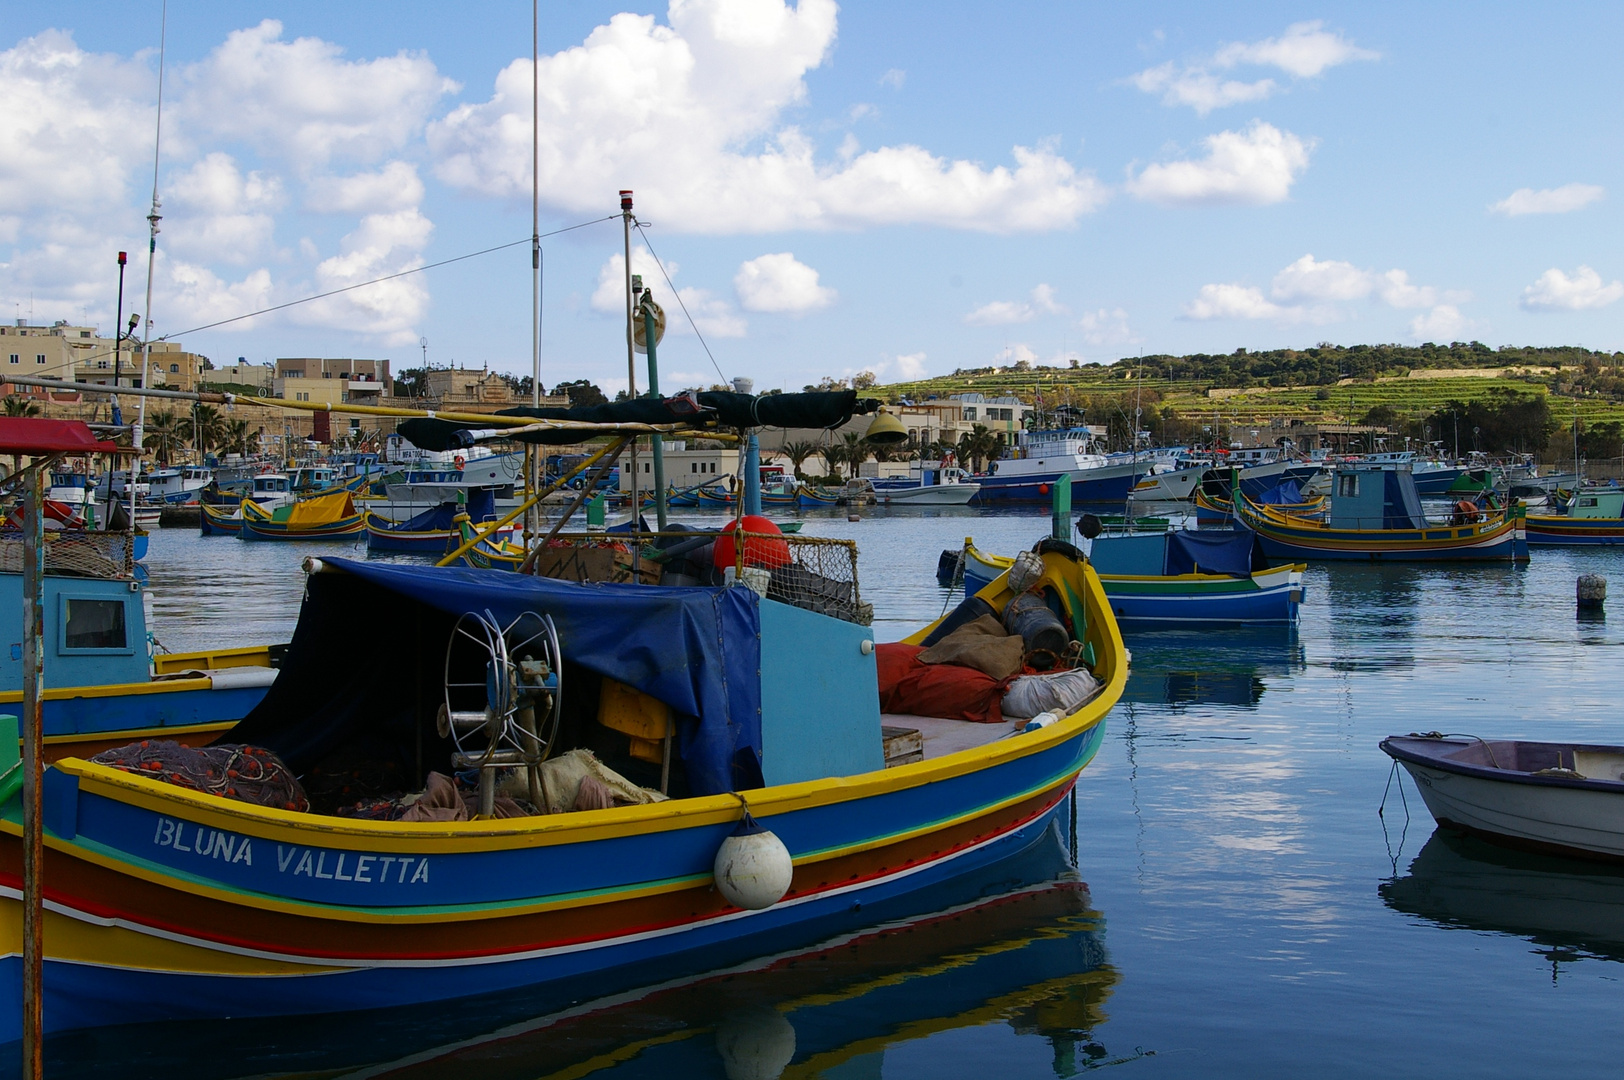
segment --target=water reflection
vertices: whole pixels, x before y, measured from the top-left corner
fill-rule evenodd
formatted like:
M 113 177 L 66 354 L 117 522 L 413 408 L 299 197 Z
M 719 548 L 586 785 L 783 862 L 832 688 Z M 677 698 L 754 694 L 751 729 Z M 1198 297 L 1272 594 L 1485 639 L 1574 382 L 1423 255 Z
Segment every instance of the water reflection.
M 1372 672 L 1406 670 L 1414 667 L 1417 616 L 1425 577 L 1440 571 L 1413 565 L 1349 563 L 1320 568 L 1309 588 L 1323 588 L 1330 617 L 1331 667 L 1344 672 Z
M 1266 678 L 1283 680 L 1305 669 L 1304 651 L 1293 628 L 1262 627 L 1156 631 L 1136 635 L 1131 645 L 1133 658 L 1130 675 L 1122 700 L 1130 703 L 1174 706 L 1217 705 L 1251 709 L 1257 706 L 1267 687 Z
M 1001 1025 L 1010 1038 L 1043 1040 L 1041 1051 L 1062 1077 L 1113 1059 L 1097 1036 L 1118 974 L 1106 961 L 1102 918 L 1070 866 L 1066 831 L 1058 819 L 1026 852 L 931 894 L 932 913 L 904 917 L 864 907 L 869 925 L 844 931 L 811 947 L 607 998 L 617 974 L 584 975 L 573 991 L 577 1001 L 540 1002 L 510 993 L 414 1009 L 210 1024 L 165 1024 L 67 1034 L 47 1041 L 48 1064 L 55 1076 L 349 1076 L 400 1079 L 478 1076 L 483 1080 L 546 1076 L 727 1076 L 733 1080 L 814 1075 L 875 1076 L 887 1051 L 921 1043 L 940 1033 Z
M 1440 926 L 1515 935 L 1548 949 L 1547 957 L 1556 961 L 1588 957 L 1624 961 L 1624 874 L 1613 868 L 1502 848 L 1440 828 L 1433 833 L 1411 864 L 1406 875 L 1378 886 L 1382 899 L 1391 909 L 1424 918 Z

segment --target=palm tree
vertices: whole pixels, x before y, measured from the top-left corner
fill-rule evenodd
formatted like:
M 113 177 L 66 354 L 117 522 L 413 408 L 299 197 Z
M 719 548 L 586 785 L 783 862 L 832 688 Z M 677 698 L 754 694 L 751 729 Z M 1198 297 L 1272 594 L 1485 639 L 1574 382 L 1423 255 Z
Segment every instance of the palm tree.
M 873 446 L 858 432 L 847 432 L 842 435 L 842 459 L 849 469 L 851 479 L 857 479 L 862 463 L 872 454 Z
M 782 453 L 791 460 L 795 477 L 799 480 L 805 479 L 802 468 L 805 461 L 817 453 L 817 447 L 815 443 L 808 441 L 795 441 L 782 446 Z
M 973 472 L 981 472 L 984 461 L 1001 456 L 1004 445 L 1004 436 L 1000 433 L 994 434 L 984 424 L 974 424 L 970 432 L 960 436 L 956 449 L 956 453 L 961 463 L 970 463 Z
M 144 427 L 143 438 L 143 446 L 150 449 L 158 463 L 164 465 L 169 464 L 173 454 L 184 447 L 183 434 L 184 422 L 171 411 L 157 412 Z
M 248 421 L 241 419 L 224 420 L 221 443 L 222 449 L 229 453 L 236 453 L 246 456 L 252 453 L 258 438 L 258 431 L 249 431 Z
M 221 443 L 224 430 L 224 420 L 214 406 L 199 404 L 194 409 L 183 428 L 183 435 L 192 442 L 195 449 L 201 453 L 205 453 Z
M 12 394 L 6 396 L 0 404 L 3 408 L 3 415 L 10 417 L 32 417 L 40 415 L 41 411 L 39 404 L 31 398 L 22 395 Z
M 820 452 L 831 475 L 838 477 L 845 459 L 845 448 L 843 443 L 832 442 L 821 448 Z

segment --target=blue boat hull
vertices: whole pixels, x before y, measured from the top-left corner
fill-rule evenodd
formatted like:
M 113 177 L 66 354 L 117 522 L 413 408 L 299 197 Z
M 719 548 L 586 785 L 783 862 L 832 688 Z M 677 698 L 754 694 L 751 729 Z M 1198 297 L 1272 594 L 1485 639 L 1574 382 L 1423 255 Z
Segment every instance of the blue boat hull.
M 748 958 L 814 943 L 841 929 L 869 923 L 874 916 L 862 909 L 902 902 L 928 903 L 944 886 L 1024 852 L 1054 828 L 1078 773 L 1095 755 L 1104 739 L 1104 721 L 1049 749 L 1001 768 L 946 781 L 942 792 L 932 785 L 837 807 L 825 807 L 764 819 L 793 851 L 805 849 L 812 836 L 849 831 L 873 832 L 877 814 L 888 823 L 937 820 L 946 806 L 1008 794 L 1009 768 L 1031 781 L 1028 791 L 1042 791 L 1042 805 L 1028 818 L 1003 831 L 922 864 L 786 901 L 760 912 L 742 912 L 585 944 L 544 949 L 534 954 L 479 963 L 409 963 L 343 968 L 292 978 L 264 978 L 168 972 L 110 965 L 46 962 L 44 1015 L 48 1031 L 167 1020 L 331 1013 L 426 1003 L 502 991 L 562 989 L 579 998 L 586 984 L 594 996 L 733 964 Z M 11 955 L 0 966 L 0 1042 L 20 1039 L 20 958 Z M 670 861 L 670 834 L 654 833 L 628 846 L 624 856 L 660 862 Z M 137 823 L 150 847 L 151 821 Z M 92 823 L 81 817 L 78 822 L 81 838 Z M 447 883 L 469 879 L 453 871 Z
M 975 501 L 984 502 L 1015 502 L 1048 503 L 1052 501 L 1052 490 L 1062 473 L 1002 477 L 996 474 L 975 476 L 975 481 L 981 486 Z M 1072 500 L 1074 504 L 1122 504 L 1140 480 L 1152 471 L 1148 463 L 1143 469 L 1105 478 L 1091 478 L 1085 473 L 1072 473 Z
M 1119 624 L 1135 624 L 1142 628 L 1147 624 L 1287 624 L 1296 622 L 1302 587 L 1285 584 L 1265 589 L 1250 588 L 1250 583 L 1238 579 L 1234 593 L 1214 594 L 1210 592 L 1149 596 L 1127 592 L 1123 583 L 1101 574 L 1101 583 Z M 992 582 L 986 567 L 972 558 L 965 561 L 964 584 L 966 595 L 973 595 Z

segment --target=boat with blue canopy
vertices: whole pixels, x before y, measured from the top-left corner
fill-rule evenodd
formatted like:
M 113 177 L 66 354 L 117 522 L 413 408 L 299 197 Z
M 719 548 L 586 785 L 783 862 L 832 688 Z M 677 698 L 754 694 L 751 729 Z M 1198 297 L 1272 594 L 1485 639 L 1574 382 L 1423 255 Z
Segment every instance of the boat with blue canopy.
M 1256 536 L 1247 529 L 1202 531 L 1178 530 L 1098 536 L 1092 541 L 1089 556 L 1118 622 L 1127 630 L 1161 624 L 1294 625 L 1303 595 L 1304 563 L 1270 567 Z M 984 553 L 967 536 L 962 552 L 943 552 L 938 571 L 938 584 L 949 585 L 955 573 L 961 573 L 966 594 L 974 595 L 1010 568 L 1014 558 Z
M 448 501 L 405 521 L 395 522 L 364 507 L 363 514 L 368 550 L 375 551 L 442 555 L 448 550 L 446 542 L 461 535 L 457 519 L 462 514 L 475 526 L 496 519 L 495 490 L 488 488 L 473 488 L 468 491 L 466 504 Z M 499 541 L 510 540 L 514 531 L 511 526 L 498 532 L 493 539 Z
M 1105 716 L 1123 692 L 1129 660 L 1096 573 L 1071 552 L 1046 551 L 1016 586 L 1006 577 L 901 643 L 876 644 L 851 541 L 766 533 L 741 520 L 720 535 L 698 536 L 731 586 L 584 583 L 462 567 L 309 558 L 299 621 L 274 683 L 234 728 L 204 749 L 150 739 L 55 763 L 43 776 L 46 1029 L 208 1018 L 307 1015 L 424 1004 L 512 990 L 591 986 L 600 994 L 820 940 L 866 905 L 919 900 L 1026 849 L 1055 826 L 1066 796 L 1103 741 Z M 586 490 L 654 416 L 686 408 L 690 417 L 653 430 L 668 435 L 700 423 L 688 400 L 626 403 Z M 0 805 L 0 905 L 17 917 L 22 820 L 17 798 Z M 1032 671 L 1008 684 L 932 651 L 990 642 Z M 725 394 L 713 412 L 735 408 L 741 424 L 768 422 L 768 406 Z M 850 394 L 805 396 L 835 423 L 856 404 Z M 10 957 L 2 1017 L 17 1024 L 18 960 Z M 355 635 L 353 612 L 367 611 L 389 635 Z M 437 418 L 411 431 L 414 444 L 435 448 Z M 491 437 L 561 437 L 544 423 Z M 634 553 L 650 538 L 644 521 L 622 534 Z
M 1521 507 L 1504 510 L 1476 506 L 1456 507 L 1447 521 L 1433 522 L 1425 516 L 1407 463 L 1373 465 L 1341 464 L 1333 472 L 1329 514 L 1322 522 L 1297 516 L 1252 502 L 1242 494 L 1234 498 L 1238 523 L 1256 532 L 1268 557 L 1293 560 L 1426 561 L 1522 561 L 1528 559 Z

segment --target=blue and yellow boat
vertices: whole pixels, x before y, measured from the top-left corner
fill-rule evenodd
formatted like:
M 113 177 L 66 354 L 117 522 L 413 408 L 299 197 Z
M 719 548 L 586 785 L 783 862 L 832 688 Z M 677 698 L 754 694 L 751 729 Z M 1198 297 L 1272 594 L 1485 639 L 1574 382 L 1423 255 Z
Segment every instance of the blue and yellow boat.
M 355 508 L 353 496 L 348 490 L 338 490 L 330 493 L 309 497 L 289 505 L 270 510 L 246 498 L 241 505 L 241 539 L 254 541 L 275 540 L 352 540 L 364 531 L 362 513 Z
M 1253 503 L 1243 495 L 1235 500 L 1238 523 L 1256 532 L 1267 555 L 1273 559 L 1419 562 L 1424 561 L 1522 561 L 1528 558 L 1520 506 L 1507 510 L 1457 507 L 1446 522 L 1431 522 L 1423 512 L 1408 465 L 1339 465 L 1333 473 L 1330 512 L 1322 522 Z
M 276 754 L 309 788 L 284 805 L 263 805 L 174 784 L 115 759 L 62 758 L 45 773 L 45 1023 L 49 1031 L 170 1019 L 330 1014 L 550 986 L 608 992 L 820 940 L 867 905 L 921 896 L 1026 849 L 1054 824 L 1079 773 L 1102 745 L 1104 717 L 1123 692 L 1128 658 L 1098 579 L 1085 563 L 1049 552 L 1039 583 L 1101 685 L 1076 710 L 1014 725 L 931 720 L 953 737 L 926 742 L 921 760 L 889 762 L 870 628 L 742 589 L 580 585 L 487 571 L 332 560 L 313 561 L 297 629 L 278 677 L 264 698 L 222 741 Z M 499 817 L 498 772 L 514 769 L 535 810 L 557 800 L 535 761 L 617 737 L 627 751 L 603 759 L 634 783 L 662 782 L 672 796 L 590 810 L 583 794 L 556 812 Z M 463 768 L 481 777 L 474 819 L 398 820 L 388 794 Z M 20 802 L 14 795 L 0 809 L 0 902 L 9 926 L 19 926 Z M 5 962 L 1 1039 L 18 1037 L 20 966 L 14 943 Z M 392 629 L 388 636 L 350 633 L 357 609 Z M 977 598 L 996 612 L 1015 599 L 1001 580 Z M 508 750 L 467 744 L 489 732 L 519 732 Z M 332 775 L 358 778 L 356 789 L 310 786 Z
M 1526 518 L 1527 540 L 1529 545 L 1561 546 L 1624 545 L 1624 490 L 1614 485 L 1595 485 L 1578 488 L 1560 507 L 1560 513 L 1550 514 L 1527 513 Z
M 449 549 L 448 541 L 461 536 L 458 517 L 462 516 L 475 523 L 485 523 L 496 518 L 494 490 L 489 488 L 475 488 L 469 490 L 466 503 L 446 502 L 404 521 L 397 522 L 364 508 L 363 519 L 369 551 L 445 555 Z M 493 542 L 510 541 L 515 528 L 511 526 L 497 531 L 492 537 Z

